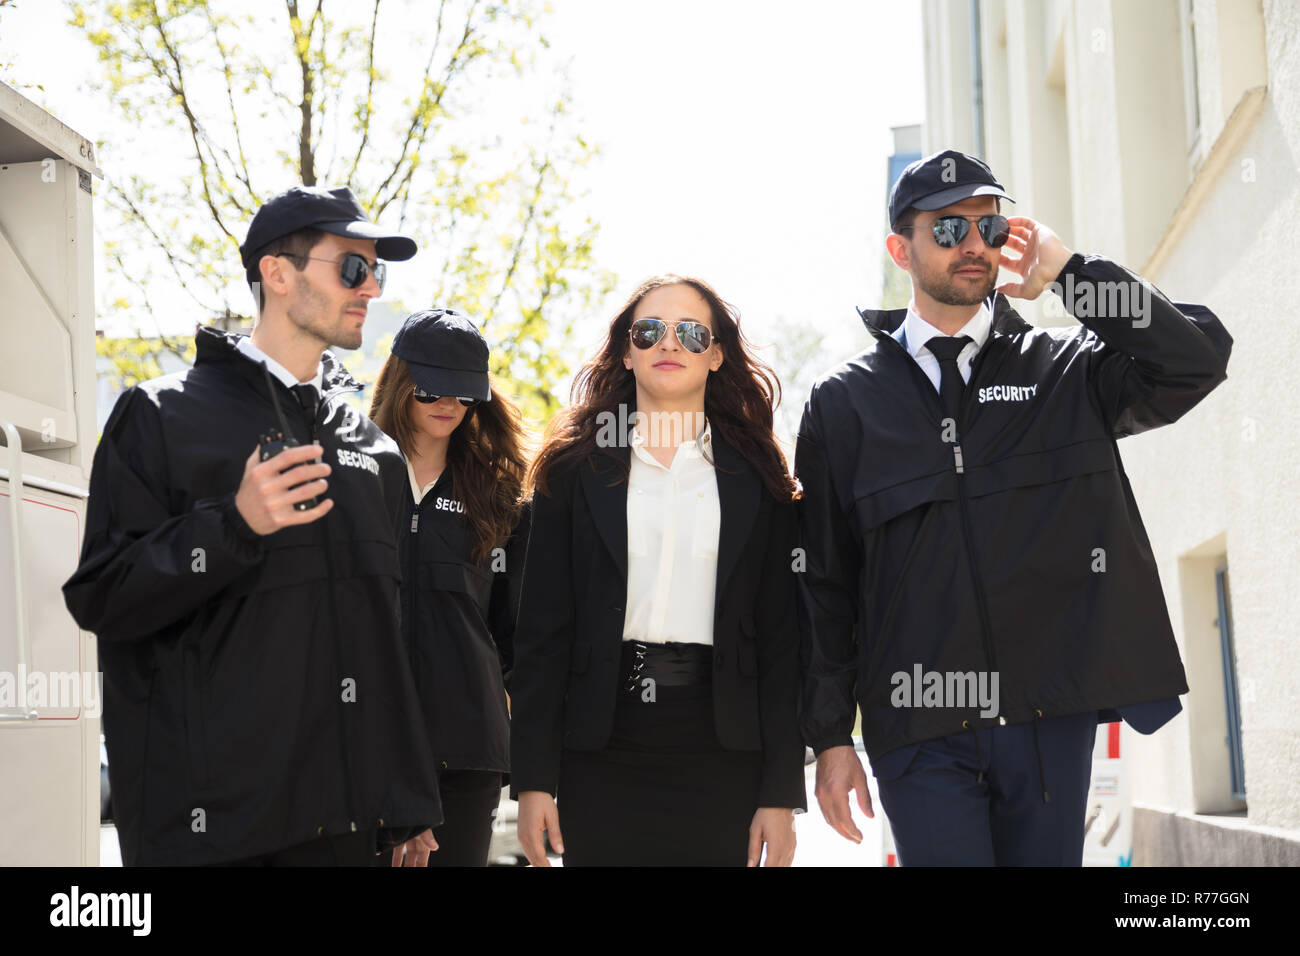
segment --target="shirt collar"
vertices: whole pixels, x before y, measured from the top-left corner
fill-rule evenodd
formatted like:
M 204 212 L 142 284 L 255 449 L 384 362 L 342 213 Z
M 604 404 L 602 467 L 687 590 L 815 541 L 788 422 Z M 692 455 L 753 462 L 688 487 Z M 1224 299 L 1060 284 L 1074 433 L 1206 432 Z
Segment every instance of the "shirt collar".
M 428 494 L 441 478 L 441 474 L 431 482 L 421 488 L 416 477 L 411 459 L 407 458 L 406 464 L 410 486 L 414 500 L 417 505 L 421 503 L 424 496 Z
M 257 363 L 265 363 L 270 372 L 288 388 L 292 388 L 299 384 L 311 384 L 316 388 L 318 395 L 323 393 L 324 363 L 319 361 L 313 378 L 300 383 L 295 376 L 276 360 L 254 345 L 249 336 L 241 336 L 236 343 L 236 348 L 242 353 Z
M 687 449 L 690 454 L 703 454 L 707 449 L 711 455 L 711 424 L 706 417 L 704 427 L 698 435 L 689 439 L 683 439 L 679 446 Z M 646 449 L 646 442 L 639 425 L 644 419 L 638 416 L 634 421 L 634 426 L 631 432 L 630 443 L 633 452 L 642 459 L 659 467 L 664 468 Z
M 943 333 L 920 317 L 914 308 L 914 302 L 909 302 L 904 325 L 904 333 L 907 349 L 914 358 L 930 339 Z M 982 348 L 989 335 L 991 327 L 991 312 L 988 300 L 984 300 L 977 312 L 956 334 L 969 336 L 978 350 Z

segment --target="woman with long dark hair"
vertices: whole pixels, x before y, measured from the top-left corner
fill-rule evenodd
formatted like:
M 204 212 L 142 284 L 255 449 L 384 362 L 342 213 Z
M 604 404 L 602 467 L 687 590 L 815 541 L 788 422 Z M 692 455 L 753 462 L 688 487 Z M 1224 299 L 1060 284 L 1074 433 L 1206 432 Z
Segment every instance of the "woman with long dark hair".
M 402 624 L 438 770 L 445 822 L 433 831 L 439 848 L 427 860 L 430 866 L 485 866 L 493 822 L 509 761 L 509 721 L 503 675 L 510 668 L 510 650 L 528 518 L 520 499 L 526 470 L 519 409 L 491 383 L 488 345 L 468 318 L 446 309 L 412 313 L 399 331 L 375 389 L 370 417 L 399 444 L 407 460 L 411 494 L 400 520 L 399 553 L 403 575 Z M 397 866 L 404 856 L 399 846 L 392 863 Z
M 546 866 L 543 831 L 568 866 L 594 864 L 757 865 L 765 845 L 768 865 L 788 865 L 794 854 L 794 811 L 805 809 L 803 746 L 796 720 L 799 673 L 794 570 L 796 490 L 771 427 L 780 389 L 773 372 L 751 355 L 734 311 L 702 280 L 668 275 L 642 282 L 612 322 L 599 353 L 577 373 L 570 407 L 558 414 L 532 470 L 533 521 L 515 641 L 516 667 L 512 695 L 512 790 L 519 798 L 519 838 L 531 862 Z

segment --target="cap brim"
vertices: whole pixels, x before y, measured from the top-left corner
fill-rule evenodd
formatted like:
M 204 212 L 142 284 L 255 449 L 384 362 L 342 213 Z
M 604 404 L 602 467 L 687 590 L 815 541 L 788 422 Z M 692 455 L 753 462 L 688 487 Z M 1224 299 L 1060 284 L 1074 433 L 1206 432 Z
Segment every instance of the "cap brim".
M 426 392 L 442 396 L 450 395 L 457 397 L 473 398 L 483 401 L 491 401 L 491 395 L 489 379 L 487 372 L 461 371 L 424 365 L 405 360 L 411 377 L 420 388 Z
M 417 244 L 409 237 L 393 234 L 372 223 L 358 220 L 312 223 L 311 227 L 333 234 L 353 238 L 373 240 L 376 244 L 376 252 L 379 258 L 390 261 L 403 261 L 412 258 L 418 250 Z
M 979 196 L 993 196 L 1003 198 L 1013 203 L 1016 201 L 999 187 L 991 184 L 963 184 L 946 189 L 915 200 L 909 204 L 918 210 L 927 211 L 936 210 L 968 198 Z

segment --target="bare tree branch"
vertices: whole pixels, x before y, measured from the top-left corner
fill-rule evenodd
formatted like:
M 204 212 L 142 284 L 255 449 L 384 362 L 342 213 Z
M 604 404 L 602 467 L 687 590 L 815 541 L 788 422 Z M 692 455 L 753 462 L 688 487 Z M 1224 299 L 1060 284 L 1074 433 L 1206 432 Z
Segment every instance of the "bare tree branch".
M 147 283 L 141 279 L 137 278 L 127 269 L 119 251 L 114 250 L 111 254 L 118 267 L 118 271 L 136 288 L 140 295 L 146 312 L 155 322 L 157 334 L 151 337 L 159 343 L 162 348 L 153 348 L 148 356 L 156 362 L 161 351 L 169 352 L 184 362 L 188 362 L 187 345 L 184 341 L 164 334 L 157 320 L 157 313 L 154 309 L 148 293 Z M 136 338 L 143 340 L 144 338 L 138 325 L 136 329 Z
M 548 154 L 537 169 L 537 174 L 525 212 L 524 222 L 519 230 L 511 250 L 510 259 L 492 303 L 484 315 L 482 321 L 484 328 L 495 315 L 499 304 L 506 291 L 510 288 L 521 259 L 528 233 L 534 220 L 542 195 L 546 176 L 551 167 L 551 160 Z
M 184 291 L 205 311 L 212 311 L 211 305 L 203 301 L 193 289 L 190 280 L 181 272 L 182 265 L 194 272 L 199 271 L 200 267 L 198 263 L 187 260 L 174 251 L 170 243 L 166 242 L 153 226 L 147 217 L 123 189 L 111 185 L 107 195 L 118 197 L 125 205 L 131 217 L 145 229 L 164 256 Z M 131 274 L 123 271 L 130 278 Z
M 324 0 L 320 0 L 313 14 L 305 34 L 302 32 L 297 0 L 286 0 L 294 43 L 294 52 L 298 60 L 302 82 L 302 96 L 298 106 L 301 118 L 299 138 L 299 170 L 302 183 L 308 186 L 316 185 L 312 136 L 313 103 L 314 97 L 314 79 L 310 59 L 310 43 L 323 8 Z
M 421 95 L 417 103 L 398 158 L 392 170 L 375 192 L 375 198 L 371 211 L 373 217 L 378 218 L 395 197 L 402 181 L 387 198 L 379 198 L 401 170 L 416 134 L 423 131 L 422 117 L 436 115 L 446 91 L 450 86 L 450 81 L 474 56 L 469 56 L 462 62 L 461 58 L 466 52 L 474 35 L 474 16 L 479 4 L 478 0 L 474 0 L 466 16 L 465 25 L 462 35 L 443 72 L 442 80 L 432 85 L 436 95 L 429 101 L 429 90 L 432 82 L 431 75 L 436 45 L 432 49 L 425 69 Z M 439 32 L 441 28 L 442 5 L 439 9 Z M 408 171 L 403 179 L 408 182 L 412 172 Z
M 374 56 L 376 40 L 378 14 L 381 0 L 375 0 L 367 48 L 367 85 L 365 101 L 362 107 L 363 112 L 359 119 L 361 123 L 361 138 L 347 177 L 347 182 L 352 182 L 364 151 L 368 143 L 373 112 L 372 103 L 373 88 L 375 72 L 374 67 Z M 441 21 L 441 6 L 439 12 L 439 26 Z M 437 42 L 435 37 L 434 49 Z
M 226 226 L 212 196 L 208 179 L 210 162 L 215 164 L 215 159 L 204 160 L 200 139 L 206 139 L 192 110 L 185 88 L 183 70 L 178 56 L 167 35 L 163 20 L 155 2 L 151 7 L 152 21 L 164 48 L 176 71 L 174 81 L 169 72 L 165 74 L 174 95 L 178 97 L 180 106 L 188 123 L 198 163 L 205 202 L 217 225 L 229 238 L 235 238 Z M 147 54 L 152 62 L 153 57 Z
M 205 4 L 203 8 L 212 30 L 213 40 L 217 47 L 220 57 L 238 158 L 238 166 L 235 171 L 235 175 L 245 187 L 250 197 L 255 199 L 256 195 L 251 182 L 251 176 L 242 140 L 237 111 L 234 100 L 232 82 L 232 71 L 227 50 L 220 37 L 219 26 L 209 7 Z M 250 211 L 231 194 L 230 200 L 243 215 L 250 216 Z
M 319 0 L 309 29 L 307 46 L 309 51 L 311 38 L 315 35 L 315 27 L 318 20 L 320 24 L 320 43 L 318 69 L 322 84 L 319 109 L 315 108 L 317 100 L 313 104 L 313 108 L 316 129 L 312 140 L 317 146 L 324 141 L 326 116 L 328 112 L 328 98 L 330 91 L 328 80 L 329 73 L 328 44 L 328 20 L 323 17 L 323 8 L 325 0 Z M 325 183 L 329 182 L 328 169 L 332 162 L 332 158 L 327 165 Z M 316 163 L 316 146 L 313 146 L 313 169 Z M 337 103 L 337 86 L 334 97 Z

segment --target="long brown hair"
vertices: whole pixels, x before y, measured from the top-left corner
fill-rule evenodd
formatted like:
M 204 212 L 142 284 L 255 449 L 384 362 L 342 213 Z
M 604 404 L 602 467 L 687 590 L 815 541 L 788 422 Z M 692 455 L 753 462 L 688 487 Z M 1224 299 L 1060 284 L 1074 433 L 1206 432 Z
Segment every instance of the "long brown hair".
M 780 501 L 796 498 L 796 488 L 773 432 L 773 410 L 780 400 L 780 383 L 773 370 L 754 356 L 739 327 L 739 313 L 701 279 L 670 274 L 652 277 L 639 285 L 612 321 L 600 351 L 579 370 L 572 384 L 570 405 L 556 415 L 529 475 L 530 484 L 547 495 L 546 479 L 552 468 L 581 461 L 599 449 L 626 467 L 625 459 L 605 442 L 596 440 L 603 423 L 618 419 L 620 405 L 633 412 L 636 401 L 635 374 L 621 362 L 629 344 L 629 330 L 637 304 L 649 293 L 664 286 L 687 285 L 699 293 L 709 306 L 715 339 L 723 349 L 724 360 L 719 370 L 709 372 L 705 390 L 705 414 L 711 426 L 756 469 L 767 490 Z
M 523 486 L 527 470 L 520 411 L 498 388 L 490 376 L 491 400 L 466 409 L 465 417 L 449 438 L 446 467 L 450 469 L 455 492 L 465 506 L 465 512 L 477 539 L 472 559 L 481 565 L 494 548 L 508 539 L 519 519 Z M 391 353 L 378 377 L 369 416 L 387 434 L 394 439 L 407 457 L 413 456 L 415 428 L 410 415 L 410 399 L 415 387 L 405 360 Z

